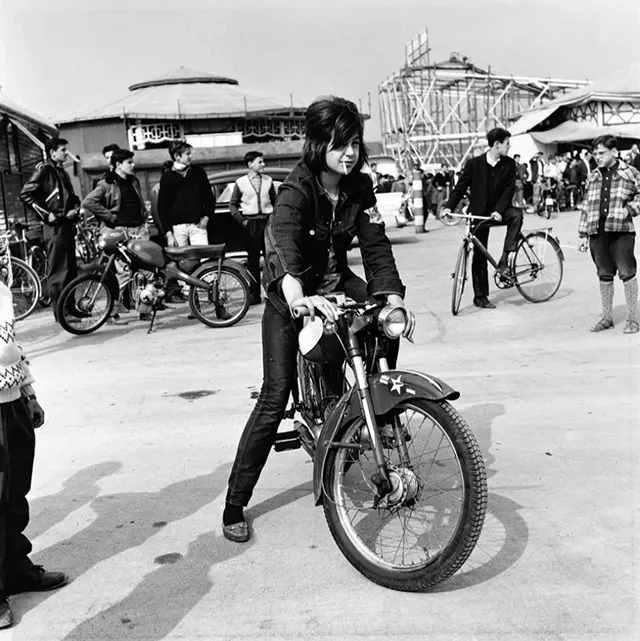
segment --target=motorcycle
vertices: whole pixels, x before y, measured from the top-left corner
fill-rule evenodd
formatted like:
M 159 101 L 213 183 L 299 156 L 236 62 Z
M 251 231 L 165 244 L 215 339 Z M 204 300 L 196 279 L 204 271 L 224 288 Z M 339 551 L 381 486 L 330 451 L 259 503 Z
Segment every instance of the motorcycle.
M 225 257 L 225 244 L 164 248 L 150 240 L 128 239 L 127 234 L 120 230 L 105 232 L 98 241 L 98 247 L 102 253 L 102 258 L 90 266 L 88 271 L 71 281 L 63 290 L 57 304 L 58 321 L 64 330 L 81 336 L 96 331 L 112 316 L 114 307 L 128 287 L 131 300 L 138 303 L 141 317 L 148 317 L 150 321 L 148 332 L 152 332 L 157 311 L 167 308 L 164 303 L 167 284 L 170 279 L 176 279 L 190 285 L 188 300 L 191 313 L 202 323 L 211 327 L 229 327 L 240 321 L 248 311 L 250 304 L 249 285 L 251 277 L 243 265 Z
M 483 456 L 472 431 L 451 404 L 460 394 L 437 377 L 412 371 L 390 368 L 387 356 L 391 341 L 399 339 L 413 320 L 405 309 L 380 303 L 359 304 L 339 296 L 335 301 L 342 312 L 335 324 L 317 317 L 300 331 L 297 377 L 292 404 L 284 416 L 294 420 L 294 430 L 279 433 L 274 444 L 276 452 L 303 447 L 313 461 L 313 479 L 315 503 L 323 506 L 325 518 L 334 540 L 347 560 L 368 579 L 386 588 L 403 591 L 425 591 L 442 582 L 459 570 L 473 551 L 482 530 L 487 507 L 487 482 Z

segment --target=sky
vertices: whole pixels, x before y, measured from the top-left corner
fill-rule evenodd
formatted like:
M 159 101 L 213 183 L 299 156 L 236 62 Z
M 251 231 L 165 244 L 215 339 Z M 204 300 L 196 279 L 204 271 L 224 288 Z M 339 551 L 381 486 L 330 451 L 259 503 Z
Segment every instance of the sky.
M 241 88 L 293 97 L 308 102 L 319 95 L 336 94 L 352 99 L 367 112 L 370 99 L 373 115 L 366 132 L 368 140 L 379 140 L 378 85 L 404 65 L 404 45 L 426 27 L 429 33 L 432 62 L 446 60 L 454 50 L 465 55 L 476 65 L 496 73 L 560 78 L 597 79 L 640 59 L 640 0 L 0 0 L 0 88 L 16 102 L 54 120 L 79 110 L 95 108 L 126 94 L 130 84 L 157 77 L 180 66 L 238 79 Z

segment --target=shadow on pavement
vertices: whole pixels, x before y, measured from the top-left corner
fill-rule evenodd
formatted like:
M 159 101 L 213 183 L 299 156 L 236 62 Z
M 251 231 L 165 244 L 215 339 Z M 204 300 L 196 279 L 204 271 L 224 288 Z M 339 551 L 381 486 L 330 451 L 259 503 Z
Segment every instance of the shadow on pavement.
M 190 543 L 185 557 L 176 557 L 175 562 L 162 565 L 156 570 L 146 575 L 138 586 L 121 601 L 80 624 L 65 637 L 65 641 L 85 641 L 89 639 L 125 639 L 129 637 L 151 641 L 159 641 L 169 635 L 213 587 L 224 593 L 223 601 L 236 597 L 239 602 L 243 602 L 242 587 L 231 583 L 220 584 L 210 577 L 212 568 L 246 552 L 253 544 L 253 540 L 246 544 L 238 544 L 226 541 L 218 529 L 200 535 Z M 311 483 L 305 483 L 272 497 L 248 510 L 247 515 L 250 521 L 293 502 L 312 493 Z
M 109 461 L 82 469 L 66 480 L 58 493 L 37 498 L 29 502 L 32 516 L 28 528 L 27 534 L 31 540 L 38 537 L 55 525 L 62 521 L 74 511 L 89 503 L 98 496 L 100 489 L 98 482 L 101 479 L 116 473 L 122 468 L 121 462 Z
M 225 489 L 231 465 L 227 463 L 218 467 L 211 473 L 171 484 L 157 492 L 124 493 L 98 496 L 89 504 L 96 514 L 95 521 L 69 538 L 31 555 L 32 561 L 47 568 L 68 573 L 73 581 L 96 565 L 129 549 L 140 546 L 161 530 L 161 525 L 186 518 L 210 503 Z M 48 593 L 33 593 L 27 596 L 14 597 L 16 620 L 48 598 Z M 175 586 L 168 586 L 173 594 Z
M 461 570 L 441 585 L 435 588 L 433 592 L 447 592 L 465 588 L 486 582 L 501 574 L 515 563 L 525 551 L 529 538 L 529 530 L 526 522 L 518 512 L 521 507 L 517 502 L 493 492 L 489 492 L 487 514 L 481 536 L 473 552 Z M 492 452 L 492 427 L 495 420 L 506 413 L 503 404 L 488 402 L 479 404 L 466 408 L 462 413 L 477 439 L 484 457 L 488 480 L 497 473 L 491 468 L 496 459 Z

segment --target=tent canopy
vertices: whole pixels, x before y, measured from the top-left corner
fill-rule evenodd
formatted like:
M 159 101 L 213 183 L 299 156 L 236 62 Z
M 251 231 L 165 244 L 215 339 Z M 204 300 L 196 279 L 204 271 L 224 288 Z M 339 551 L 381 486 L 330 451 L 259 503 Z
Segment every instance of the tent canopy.
M 546 131 L 538 132 L 530 132 L 530 136 L 536 141 L 543 144 L 550 144 L 566 142 L 576 142 L 586 140 L 592 140 L 604 135 L 612 135 L 621 138 L 635 138 L 640 139 L 640 124 L 625 124 L 606 126 L 601 126 L 591 122 L 584 122 L 566 121 L 554 128 Z
M 520 118 L 510 127 L 510 132 L 514 135 L 528 132 L 562 107 L 577 106 L 593 101 L 632 102 L 640 102 L 640 62 L 634 62 L 627 67 L 617 71 L 611 75 L 596 81 L 558 98 L 548 102 L 537 108 L 524 112 Z M 555 140 L 549 142 L 563 142 L 573 140 L 582 140 L 610 133 L 614 135 L 625 135 L 616 133 L 612 130 L 624 125 L 617 126 L 599 127 L 593 123 L 574 123 L 566 122 L 547 132 L 534 132 L 531 136 L 542 142 L 541 138 L 552 132 L 556 132 L 553 136 L 573 136 L 569 139 Z M 594 136 L 586 136 L 590 129 L 603 130 Z M 629 137 L 637 137 L 637 133 Z
M 108 104 L 88 112 L 74 115 L 59 121 L 59 124 L 84 121 L 127 117 L 153 119 L 197 119 L 251 115 L 273 114 L 291 109 L 306 110 L 307 104 L 288 97 L 269 95 L 264 93 L 239 89 L 237 80 L 181 67 L 159 78 L 132 85 L 128 94 Z

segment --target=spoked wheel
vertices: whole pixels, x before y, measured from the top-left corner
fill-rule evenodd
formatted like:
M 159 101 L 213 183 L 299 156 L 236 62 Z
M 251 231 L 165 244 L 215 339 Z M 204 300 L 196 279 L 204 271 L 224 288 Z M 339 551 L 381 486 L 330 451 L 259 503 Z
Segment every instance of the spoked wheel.
M 51 299 L 48 293 L 47 275 L 48 267 L 48 261 L 47 256 L 43 249 L 37 246 L 33 246 L 29 252 L 29 264 L 38 276 L 41 288 L 41 296 L 39 300 L 40 306 L 47 307 L 51 304 Z
M 403 401 L 393 411 L 393 429 L 390 425 L 380 428 L 392 490 L 385 498 L 377 501 L 376 488 L 371 480 L 377 470 L 363 420 L 348 425 L 337 440 L 340 444 L 328 452 L 324 482 L 324 511 L 330 530 L 339 548 L 351 564 L 367 578 L 385 587 L 402 591 L 420 591 L 429 589 L 450 577 L 463 565 L 473 550 L 481 533 L 487 506 L 486 473 L 482 455 L 475 438 L 462 418 L 448 402 L 419 400 Z
M 556 240 L 544 233 L 533 233 L 526 236 L 521 242 L 515 254 L 513 265 L 513 273 L 516 286 L 521 295 L 531 302 L 537 303 L 547 301 L 553 297 L 559 289 L 563 276 L 563 261 L 562 252 Z
M 89 274 L 75 279 L 68 284 L 63 291 L 58 301 L 57 308 L 58 321 L 65 331 L 78 335 L 85 335 L 97 330 L 107 321 L 114 307 L 115 299 L 112 290 L 108 285 L 108 281 L 101 282 L 101 277 L 96 274 Z
M 30 315 L 35 309 L 41 296 L 41 292 L 40 281 L 35 271 L 26 263 L 20 259 L 11 257 L 12 282 L 10 287 L 12 294 L 15 320 L 18 321 L 23 319 Z
M 457 258 L 455 270 L 453 274 L 453 286 L 451 304 L 451 311 L 454 316 L 458 314 L 465 285 L 467 279 L 468 267 L 469 251 L 467 243 L 464 240 L 460 247 Z
M 245 280 L 235 271 L 225 266 L 221 266 L 220 277 L 218 281 L 218 266 L 211 266 L 198 271 L 193 276 L 208 283 L 217 283 L 217 287 L 208 292 L 191 285 L 189 292 L 189 303 L 192 313 L 203 323 L 211 327 L 229 327 L 240 321 L 246 314 L 250 306 L 249 287 Z

